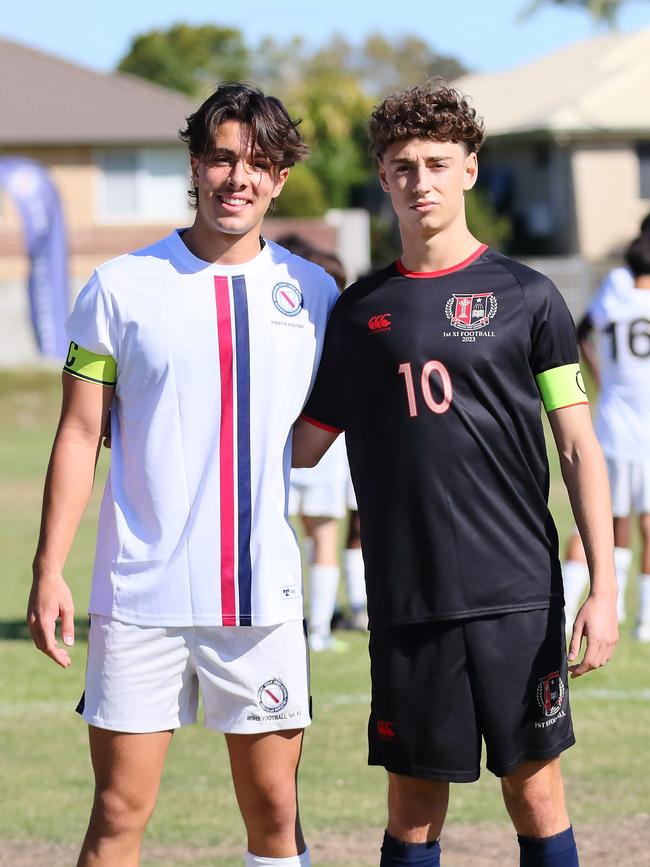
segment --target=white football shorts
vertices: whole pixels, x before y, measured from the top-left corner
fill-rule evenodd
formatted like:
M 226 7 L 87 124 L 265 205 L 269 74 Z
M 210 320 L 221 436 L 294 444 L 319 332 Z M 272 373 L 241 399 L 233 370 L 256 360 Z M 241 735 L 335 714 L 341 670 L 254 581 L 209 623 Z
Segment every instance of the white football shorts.
M 342 519 L 347 514 L 346 495 L 346 486 L 343 480 L 335 478 L 329 482 L 321 484 L 304 483 L 291 481 L 289 493 L 289 499 L 288 514 L 294 516 L 299 515 L 337 519 Z
M 98 728 L 131 733 L 141 733 L 170 730 L 196 722 L 199 692 L 205 709 L 205 727 L 226 733 L 251 734 L 289 729 L 302 729 L 310 724 L 309 661 L 304 622 L 296 620 L 273 626 L 207 627 L 161 627 L 130 624 L 92 614 L 89 635 L 85 692 L 77 709 L 87 723 Z
M 614 517 L 626 517 L 633 511 L 639 514 L 650 513 L 650 461 L 636 462 L 627 462 L 607 457 L 606 460 L 612 497 L 612 509 Z

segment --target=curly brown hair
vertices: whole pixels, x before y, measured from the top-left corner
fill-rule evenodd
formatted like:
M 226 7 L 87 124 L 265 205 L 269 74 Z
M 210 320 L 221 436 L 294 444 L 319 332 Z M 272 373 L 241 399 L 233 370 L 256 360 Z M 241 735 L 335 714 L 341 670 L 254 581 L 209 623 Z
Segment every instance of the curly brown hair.
M 469 153 L 478 151 L 484 139 L 483 119 L 479 117 L 466 96 L 444 82 L 436 82 L 421 86 L 415 86 L 389 96 L 373 111 L 368 126 L 372 151 L 377 159 L 381 159 L 388 146 L 393 142 L 417 138 L 448 142 L 461 143 Z

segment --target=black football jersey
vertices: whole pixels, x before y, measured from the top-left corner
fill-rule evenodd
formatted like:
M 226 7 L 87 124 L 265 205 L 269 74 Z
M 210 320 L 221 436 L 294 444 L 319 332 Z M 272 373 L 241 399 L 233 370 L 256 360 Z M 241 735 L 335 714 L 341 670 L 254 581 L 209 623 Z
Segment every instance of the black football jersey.
M 345 432 L 351 470 L 359 507 L 371 627 L 435 619 L 440 620 L 547 607 L 563 598 L 557 532 L 548 508 L 549 477 L 537 377 L 560 367 L 576 379 L 578 352 L 573 321 L 560 293 L 546 276 L 483 246 L 458 267 L 431 274 L 410 273 L 398 262 L 352 285 L 338 299 L 328 325 L 323 354 L 314 389 L 303 413 L 307 421 Z

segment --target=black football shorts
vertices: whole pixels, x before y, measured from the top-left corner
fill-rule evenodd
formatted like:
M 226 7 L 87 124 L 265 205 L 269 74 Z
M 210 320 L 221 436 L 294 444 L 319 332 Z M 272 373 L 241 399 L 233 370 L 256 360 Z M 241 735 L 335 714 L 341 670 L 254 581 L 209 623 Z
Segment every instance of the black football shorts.
M 412 777 L 467 783 L 479 778 L 482 740 L 486 743 L 488 769 L 500 777 L 514 772 L 522 761 L 552 758 L 575 743 L 569 705 L 563 608 L 554 608 L 521 612 L 464 620 L 420 623 L 372 630 L 370 638 L 372 701 L 369 725 L 369 765 L 383 765 L 388 771 Z

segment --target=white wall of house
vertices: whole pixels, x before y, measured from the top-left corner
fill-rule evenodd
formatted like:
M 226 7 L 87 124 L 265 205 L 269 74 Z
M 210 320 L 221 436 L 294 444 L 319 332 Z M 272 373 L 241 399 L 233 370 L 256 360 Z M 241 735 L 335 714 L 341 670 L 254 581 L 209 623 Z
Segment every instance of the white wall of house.
M 101 224 L 132 223 L 153 223 L 176 222 L 186 224 L 190 215 L 187 192 L 191 180 L 186 146 L 153 148 L 114 148 L 97 151 L 94 156 L 97 169 L 97 181 L 95 187 L 95 214 L 97 222 Z
M 650 200 L 641 198 L 641 184 L 639 156 L 634 142 L 606 144 L 601 142 L 596 144 L 574 144 L 571 149 L 571 165 L 575 194 L 578 249 L 585 258 L 594 261 L 607 257 L 620 250 L 637 232 L 640 221 L 650 208 Z

